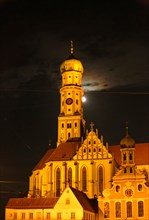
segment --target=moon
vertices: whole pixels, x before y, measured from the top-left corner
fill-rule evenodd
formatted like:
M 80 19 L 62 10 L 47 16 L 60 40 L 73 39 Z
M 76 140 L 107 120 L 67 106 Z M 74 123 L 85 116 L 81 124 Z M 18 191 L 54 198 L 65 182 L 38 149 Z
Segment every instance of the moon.
M 84 95 L 82 98 L 82 102 L 86 102 L 86 97 Z

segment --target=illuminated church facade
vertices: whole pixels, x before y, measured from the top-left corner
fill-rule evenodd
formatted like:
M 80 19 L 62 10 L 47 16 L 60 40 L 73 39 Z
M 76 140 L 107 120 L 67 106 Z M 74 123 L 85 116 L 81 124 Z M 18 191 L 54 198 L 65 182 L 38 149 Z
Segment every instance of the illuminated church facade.
M 126 219 L 137 220 L 141 219 L 148 220 L 149 216 L 149 157 L 136 165 L 135 161 L 136 153 L 136 146 L 135 141 L 128 135 L 128 127 L 126 127 L 126 135 L 121 141 L 119 147 L 109 147 L 107 143 L 104 145 L 103 136 L 99 137 L 98 129 L 94 129 L 94 124 L 90 123 L 90 131 L 85 128 L 86 123 L 83 114 L 83 106 L 82 99 L 84 92 L 82 85 L 82 80 L 84 69 L 81 61 L 76 58 L 73 53 L 73 46 L 71 43 L 71 53 L 68 59 L 64 60 L 60 66 L 60 70 L 62 77 L 62 84 L 60 90 L 60 112 L 58 118 L 58 135 L 56 148 L 50 148 L 36 166 L 33 170 L 29 180 L 29 189 L 27 197 L 23 198 L 10 198 L 6 206 L 5 215 L 5 220 L 27 220 L 36 219 L 67 220 L 71 219 L 82 220 L 97 220 L 101 219 L 118 220 Z M 149 150 L 149 144 L 143 144 L 139 147 L 144 147 L 144 152 Z

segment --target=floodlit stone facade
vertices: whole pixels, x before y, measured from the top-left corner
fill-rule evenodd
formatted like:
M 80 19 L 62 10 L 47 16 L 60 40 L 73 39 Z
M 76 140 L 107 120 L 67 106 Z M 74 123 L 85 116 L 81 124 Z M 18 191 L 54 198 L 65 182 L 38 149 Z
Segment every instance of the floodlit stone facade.
M 82 78 L 84 70 L 82 62 L 73 56 L 73 46 L 71 43 L 71 56 L 61 64 L 60 69 L 62 76 L 62 84 L 60 90 L 60 113 L 58 117 L 58 122 L 57 143 L 55 148 L 50 148 L 35 167 L 29 179 L 29 190 L 26 198 L 22 198 L 10 199 L 6 205 L 5 220 L 23 220 L 40 219 L 53 220 L 60 219 L 65 220 L 69 219 L 84 220 L 97 220 L 101 219 L 118 220 L 122 220 L 126 219 L 137 220 L 141 219 L 145 220 L 149 220 L 149 156 L 144 160 L 136 164 L 135 158 L 140 156 L 136 153 L 135 142 L 128 134 L 128 127 L 126 127 L 126 136 L 121 140 L 119 148 L 115 147 L 109 147 L 107 143 L 104 144 L 103 136 L 99 137 L 97 129 L 94 129 L 94 124 L 90 123 L 90 131 L 86 130 L 85 125 L 85 120 L 83 116 L 83 106 L 82 99 L 84 92 L 82 85 Z M 141 144 L 142 148 L 145 152 L 149 151 L 149 144 Z

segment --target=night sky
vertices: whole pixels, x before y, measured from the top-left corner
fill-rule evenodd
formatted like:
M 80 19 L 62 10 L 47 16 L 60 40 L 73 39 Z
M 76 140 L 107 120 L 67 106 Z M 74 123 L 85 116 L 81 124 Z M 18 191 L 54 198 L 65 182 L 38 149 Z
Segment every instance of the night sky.
M 120 140 L 125 134 L 125 122 L 128 121 L 130 134 L 138 143 L 149 141 L 149 119 L 148 115 L 149 109 L 149 0 L 115 1 L 102 0 L 88 2 L 84 1 L 64 1 L 40 0 L 36 1 L 26 0 L 0 0 L 0 135 L 0 192 L 4 191 L 2 181 L 20 181 L 24 184 L 28 183 L 28 178 L 33 168 L 49 147 L 48 143 L 51 143 L 52 148 L 56 146 L 57 131 L 57 119 L 59 112 L 59 89 L 61 85 L 61 75 L 59 69 L 61 62 L 67 58 L 70 54 L 70 40 L 74 41 L 74 55 L 81 60 L 85 70 L 83 77 L 83 86 L 87 100 L 84 104 L 84 117 L 88 128 L 92 120 L 99 131 L 99 136 L 104 135 L 104 141 L 109 143 L 109 145 L 119 144 Z M 7 182 L 5 191 L 10 191 L 14 190 L 14 186 Z M 21 185 L 18 191 L 21 191 L 24 186 Z M 12 194 L 7 194 L 8 197 L 12 197 Z M 0 194 L 2 200 L 4 195 Z

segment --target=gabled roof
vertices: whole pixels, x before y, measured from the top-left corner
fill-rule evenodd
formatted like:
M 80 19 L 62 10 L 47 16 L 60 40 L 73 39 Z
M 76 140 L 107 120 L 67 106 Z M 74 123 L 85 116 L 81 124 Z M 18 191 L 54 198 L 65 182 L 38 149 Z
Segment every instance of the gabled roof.
M 59 198 L 11 198 L 10 200 L 9 198 L 8 204 L 7 202 L 6 208 L 23 209 L 30 209 L 47 208 L 53 208 L 55 205 L 58 199 Z
M 48 162 L 51 155 L 55 149 L 49 149 L 37 164 L 33 170 L 35 170 L 42 169 L 45 165 L 46 162 Z
M 45 163 L 54 161 L 64 161 L 71 160 L 76 153 L 77 149 L 81 146 L 81 142 L 66 142 L 61 144 L 55 149 L 51 149 L 46 152 L 46 153 L 35 167 L 33 170 L 35 170 L 42 169 L 45 165 Z
M 79 202 L 83 208 L 85 210 L 96 213 L 98 212 L 98 203 L 97 199 L 89 199 L 86 194 L 81 191 L 78 190 L 74 188 L 70 187 L 70 188 Z
M 135 145 L 135 164 L 138 165 L 149 165 L 149 143 L 139 143 Z M 120 149 L 121 149 L 120 145 L 117 145 L 113 146 L 109 146 L 109 151 L 114 157 L 118 164 L 121 164 L 121 154 Z

